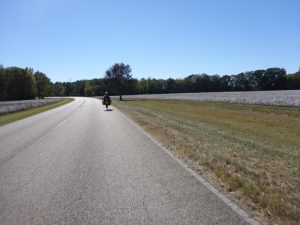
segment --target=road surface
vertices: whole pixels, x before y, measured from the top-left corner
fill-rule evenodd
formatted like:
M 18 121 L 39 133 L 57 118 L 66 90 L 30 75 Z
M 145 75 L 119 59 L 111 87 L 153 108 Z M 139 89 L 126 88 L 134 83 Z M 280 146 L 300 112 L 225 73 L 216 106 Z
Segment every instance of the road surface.
M 110 224 L 114 225 L 125 224 L 131 225 L 152 224 L 184 225 L 188 224 L 211 225 L 215 224 L 230 225 L 258 224 L 234 205 L 227 204 L 204 185 L 197 178 L 118 111 L 114 108 L 110 111 L 105 111 L 99 100 L 91 98 L 77 98 L 73 102 L 55 109 L 0 127 L 0 225 L 29 224 Z

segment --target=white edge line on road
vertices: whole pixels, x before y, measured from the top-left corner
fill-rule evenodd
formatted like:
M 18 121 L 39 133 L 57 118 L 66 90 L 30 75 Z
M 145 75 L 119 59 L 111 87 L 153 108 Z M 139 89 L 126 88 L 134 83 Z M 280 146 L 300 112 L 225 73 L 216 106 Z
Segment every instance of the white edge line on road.
M 146 132 L 133 121 L 130 119 L 124 114 L 119 110 L 117 110 L 123 117 L 138 129 L 146 136 L 150 139 L 157 145 L 172 158 L 177 162 L 187 171 L 193 176 L 203 185 L 214 194 L 219 198 L 234 211 L 240 216 L 247 222 L 251 225 L 260 225 L 260 223 L 254 219 L 246 212 L 239 206 L 218 190 L 207 181 L 200 175 L 187 166 L 186 164 L 176 157 L 168 150 L 164 147 L 156 140 Z
M 60 127 L 62 124 L 66 122 L 66 120 L 63 120 L 63 121 L 56 125 L 56 127 Z

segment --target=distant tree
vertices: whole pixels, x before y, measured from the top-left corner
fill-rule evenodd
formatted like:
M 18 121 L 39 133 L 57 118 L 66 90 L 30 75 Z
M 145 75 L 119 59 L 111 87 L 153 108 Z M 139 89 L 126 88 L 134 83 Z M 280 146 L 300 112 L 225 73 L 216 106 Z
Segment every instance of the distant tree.
M 8 81 L 7 77 L 5 73 L 5 69 L 1 64 L 0 66 L 0 101 L 3 100 L 7 100 L 8 98 L 7 87 L 8 89 Z
M 223 75 L 225 76 L 220 77 L 220 91 L 233 91 L 234 89 L 234 84 L 233 77 L 228 75 Z
M 211 75 L 213 76 L 209 76 L 209 82 L 210 80 L 209 89 L 208 91 L 216 91 L 216 92 L 220 91 L 220 76 L 218 75 Z
M 64 86 L 61 82 L 57 82 L 55 83 L 54 83 L 52 87 L 54 96 L 64 96 L 65 92 L 65 90 Z
M 165 82 L 161 79 L 153 79 L 149 78 L 147 79 L 148 85 L 148 93 L 151 94 L 157 94 L 162 93 L 166 91 L 166 82 Z
M 195 74 L 191 75 L 190 75 L 184 78 L 184 84 L 186 92 L 195 92 L 196 83 L 197 77 L 197 75 L 193 75 Z
M 128 82 L 128 87 L 126 93 L 127 94 L 137 94 L 138 92 L 137 93 L 138 84 L 138 80 L 136 79 L 130 79 Z
M 122 100 L 122 95 L 127 92 L 128 86 L 130 85 L 130 81 L 132 78 L 131 72 L 132 72 L 130 65 L 126 65 L 123 63 L 116 63 L 110 68 L 106 71 L 104 79 L 105 81 L 106 86 L 115 93 L 119 95 L 120 100 Z
M 196 86 L 194 91 L 201 92 L 214 91 L 209 89 L 211 85 L 210 84 L 211 80 L 210 82 L 210 77 L 206 74 L 200 74 L 202 75 L 198 75 L 196 79 Z
M 72 90 L 71 95 L 74 96 L 85 96 L 85 89 L 86 83 L 89 81 L 85 80 L 78 80 L 76 81 L 71 84 L 72 88 Z
M 65 82 L 63 83 L 64 89 L 64 96 L 70 96 L 72 95 L 74 87 L 73 89 L 73 85 L 74 86 L 72 82 Z
M 289 74 L 287 77 L 287 83 L 286 88 L 289 89 L 300 89 L 300 71 L 298 72 L 293 74 Z
M 286 70 L 281 68 L 270 68 L 266 70 L 263 78 L 264 90 L 276 90 L 283 89 L 285 85 L 286 79 Z
M 238 91 L 247 91 L 251 90 L 251 85 L 245 74 L 246 73 L 240 73 L 238 74 L 234 77 L 235 81 L 235 90 Z
M 30 68 L 26 67 L 25 70 L 25 76 L 23 80 L 24 83 L 23 84 L 21 89 L 22 93 L 21 96 L 25 96 L 24 99 L 31 99 L 36 98 L 37 94 L 37 90 L 36 83 L 34 75 L 34 71 L 33 68 Z M 23 70 L 22 68 L 21 70 Z
M 95 94 L 94 88 L 90 82 L 88 80 L 85 84 L 84 91 L 84 95 L 87 96 L 94 96 Z
M 144 94 L 148 93 L 148 83 L 146 79 L 144 78 L 142 78 L 142 79 L 138 81 L 137 90 L 138 94 Z
M 33 74 L 33 70 L 28 68 L 25 69 L 16 67 L 10 67 L 5 69 L 6 91 L 7 99 L 5 100 L 19 100 L 32 99 L 36 97 L 36 85 L 35 80 Z
M 43 98 L 47 96 L 50 96 L 52 91 L 51 81 L 50 80 L 44 73 L 38 71 L 34 73 L 34 75 L 36 83 L 37 93 L 38 98 Z
M 255 90 L 264 90 L 264 85 L 263 81 L 264 83 L 265 70 L 255 70 L 252 75 L 253 82 L 251 83 L 255 84 Z
M 170 78 L 166 80 L 165 89 L 166 92 L 169 93 L 175 93 L 176 89 L 176 81 L 174 79 Z
M 89 81 L 90 85 L 93 87 L 94 93 L 95 96 L 99 96 L 103 94 L 104 91 L 105 93 L 105 89 L 103 79 L 93 79 Z
M 178 93 L 182 93 L 186 91 L 185 88 L 184 84 L 184 80 L 182 79 L 176 79 L 176 92 Z

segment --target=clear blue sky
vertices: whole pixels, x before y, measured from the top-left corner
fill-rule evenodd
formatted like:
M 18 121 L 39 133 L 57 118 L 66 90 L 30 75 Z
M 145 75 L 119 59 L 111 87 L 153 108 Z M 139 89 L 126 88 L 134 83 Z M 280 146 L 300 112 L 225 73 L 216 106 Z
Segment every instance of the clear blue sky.
M 134 78 L 150 77 L 157 78 L 183 78 L 191 74 L 203 73 L 224 75 L 272 67 L 284 67 L 289 74 L 298 71 L 300 64 L 300 0 L 0 0 L 0 26 L 1 30 L 0 39 L 0 63 L 5 67 L 11 66 L 30 67 L 45 73 L 53 82 L 58 81 L 99 78 L 103 77 L 106 70 L 116 62 L 123 62 L 132 66 Z

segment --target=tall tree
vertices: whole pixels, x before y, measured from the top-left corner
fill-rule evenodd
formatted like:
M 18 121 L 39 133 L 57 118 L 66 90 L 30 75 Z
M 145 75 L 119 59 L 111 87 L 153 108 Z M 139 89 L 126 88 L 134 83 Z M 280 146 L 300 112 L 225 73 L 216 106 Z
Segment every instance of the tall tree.
M 7 86 L 6 88 L 7 100 L 19 100 L 32 99 L 36 97 L 36 85 L 35 80 L 33 74 L 33 70 L 28 68 L 24 69 L 16 67 L 10 67 L 5 69 L 6 82 Z
M 90 85 L 93 87 L 94 95 L 99 96 L 104 92 L 105 92 L 104 84 L 103 79 L 93 79 L 89 81 Z
M 120 99 L 121 101 L 122 99 L 122 95 L 127 92 L 128 88 L 130 84 L 130 80 L 132 79 L 131 70 L 132 72 L 130 65 L 126 65 L 123 63 L 115 63 L 110 69 L 106 71 L 105 75 L 104 80 L 106 84 L 107 88 L 111 89 L 112 92 L 119 95 Z
M 196 86 L 194 90 L 194 91 L 199 92 L 204 92 L 211 91 L 210 89 L 209 91 L 211 80 L 210 82 L 210 77 L 206 74 L 200 74 L 202 75 L 197 75 L 195 86 L 196 84 Z
M 293 74 L 289 74 L 287 77 L 287 88 L 290 89 L 300 89 L 300 71 L 298 72 Z
M 47 96 L 50 96 L 52 91 L 52 87 L 50 79 L 43 73 L 38 71 L 34 73 L 35 80 L 36 82 L 37 94 L 38 98 L 43 98 Z
M 57 82 L 53 84 L 52 89 L 53 87 L 53 92 L 54 96 L 64 96 L 65 89 L 62 83 L 61 82 Z
M 74 81 L 73 83 L 71 82 L 65 82 L 63 83 L 64 89 L 64 95 L 67 96 L 71 96 L 73 92 L 74 87 L 73 86 Z
M 237 74 L 234 78 L 235 80 L 235 87 L 236 91 L 247 91 L 251 90 L 251 85 L 249 80 L 248 79 L 247 75 L 244 74 L 246 73 L 241 73 Z
M 8 98 L 7 87 L 8 89 L 8 81 L 7 77 L 5 73 L 5 69 L 1 64 L 0 66 L 0 101 L 3 100 L 7 100 Z
M 95 95 L 94 86 L 93 87 L 90 81 L 86 81 L 84 89 L 84 95 L 87 96 L 93 96 Z
M 73 89 L 71 95 L 76 96 L 85 96 L 85 89 L 86 83 L 89 81 L 85 80 L 78 80 L 72 83 Z
M 225 76 L 220 77 L 220 91 L 233 91 L 234 89 L 234 84 L 233 77 L 228 75 L 223 75 Z
M 278 90 L 283 88 L 286 82 L 286 70 L 282 68 L 267 68 L 269 69 L 266 69 L 263 79 L 264 78 L 263 82 L 265 87 L 265 90 Z
M 257 87 L 254 89 L 259 90 L 263 90 L 264 86 L 263 82 L 265 74 L 265 70 L 255 70 L 253 73 L 253 80 L 256 85 L 255 87 Z
M 174 79 L 170 78 L 166 80 L 166 83 L 165 88 L 167 93 L 175 93 L 176 89 L 176 81 Z

